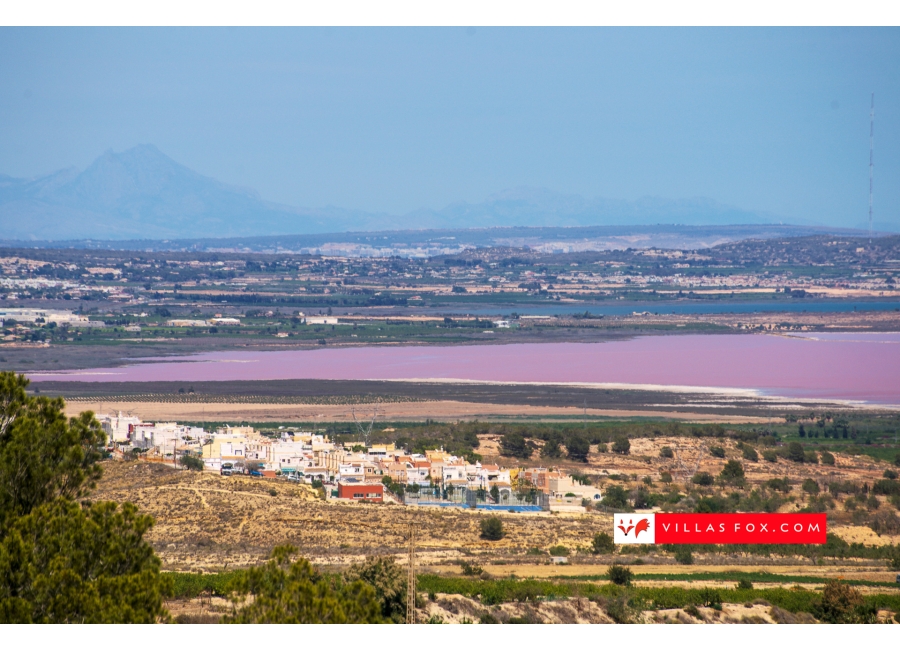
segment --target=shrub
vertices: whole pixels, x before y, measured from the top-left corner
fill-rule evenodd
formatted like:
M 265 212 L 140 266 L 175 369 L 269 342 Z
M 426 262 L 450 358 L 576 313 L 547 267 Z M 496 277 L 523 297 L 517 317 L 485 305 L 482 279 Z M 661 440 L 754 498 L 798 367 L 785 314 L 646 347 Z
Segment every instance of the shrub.
M 891 480 L 895 480 L 899 477 L 898 476 L 897 472 L 893 471 L 894 470 L 886 469 L 883 474 L 883 478 Z
M 773 463 L 777 463 L 778 459 L 777 453 L 772 450 L 763 451 L 762 455 L 765 461 Z
M 821 600 L 814 608 L 813 614 L 822 621 L 835 624 L 842 623 L 848 624 L 863 623 L 874 623 L 877 617 L 877 610 L 873 611 L 874 607 L 866 603 L 861 593 L 856 589 L 839 580 L 831 580 L 825 586 Z
M 623 487 L 616 485 L 611 485 L 606 490 L 601 503 L 603 506 L 616 509 L 624 509 L 628 507 L 627 494 Z
M 544 444 L 541 450 L 541 456 L 547 458 L 559 458 L 562 454 L 560 444 L 557 438 L 554 437 L 547 440 Z
M 500 452 L 504 456 L 526 459 L 531 457 L 533 449 L 527 442 L 522 434 L 517 432 L 510 432 L 505 434 L 501 437 Z
M 486 540 L 495 541 L 502 539 L 505 533 L 504 532 L 501 519 L 497 517 L 489 517 L 481 521 L 480 527 L 481 529 L 481 537 Z
M 753 590 L 753 584 L 748 578 L 742 578 L 737 581 L 736 589 L 743 590 Z
M 729 460 L 721 472 L 720 477 L 723 481 L 737 483 L 743 482 L 745 478 L 745 475 L 743 467 L 741 463 L 735 460 Z
M 702 486 L 709 486 L 713 484 L 714 480 L 711 474 L 707 472 L 698 472 L 691 479 L 694 484 Z
M 702 619 L 702 616 L 698 609 L 695 605 L 688 605 L 682 609 L 688 614 L 693 617 L 698 619 Z
M 383 616 L 388 620 L 398 623 L 405 620 L 407 593 L 407 581 L 406 568 L 396 564 L 393 556 L 378 556 L 368 558 L 364 563 L 351 565 L 344 573 L 344 582 L 350 582 L 358 580 L 372 587 L 375 591 L 376 597 Z
M 887 479 L 880 479 L 873 484 L 872 490 L 873 494 L 882 495 L 896 495 L 900 494 L 900 482 Z
M 181 466 L 189 470 L 201 471 L 205 468 L 202 459 L 192 455 L 185 455 L 181 457 Z
M 798 442 L 791 442 L 788 446 L 785 453 L 787 459 L 799 463 L 805 462 L 805 453 L 802 445 Z
M 703 497 L 699 499 L 695 508 L 695 512 L 700 513 L 724 513 L 733 512 L 735 508 L 735 502 L 727 498 L 717 495 L 707 497 Z
M 894 535 L 900 533 L 900 518 L 895 513 L 885 510 L 876 514 L 870 524 L 870 528 L 879 535 L 883 534 Z
M 802 483 L 801 488 L 803 491 L 811 495 L 815 495 L 819 494 L 820 490 L 818 483 L 814 479 L 810 478 L 806 478 Z
M 787 477 L 780 478 L 770 479 L 766 481 L 765 486 L 773 490 L 774 490 L 786 493 L 790 491 L 791 487 L 791 483 Z
M 756 462 L 759 460 L 759 456 L 756 450 L 748 445 L 745 445 L 742 450 L 742 454 L 744 459 L 752 462 Z
M 288 545 L 274 548 L 270 561 L 262 567 L 253 567 L 238 575 L 232 584 L 234 589 L 232 613 L 225 617 L 226 622 L 243 623 L 321 623 L 327 621 L 331 623 L 379 623 L 384 621 L 375 589 L 361 580 L 349 581 L 329 581 L 303 557 L 294 563 L 290 558 L 296 549 Z
M 663 458 L 674 458 L 674 453 L 671 447 L 663 446 L 660 451 L 659 455 Z
M 710 455 L 717 458 L 725 458 L 725 451 L 723 447 L 717 446 L 710 446 L 709 451 Z
M 560 545 L 549 547 L 548 551 L 551 557 L 567 557 L 570 552 L 568 548 L 564 546 Z
M 612 536 L 604 532 L 597 532 L 592 541 L 592 552 L 595 554 L 609 554 L 615 552 L 615 545 Z
M 479 624 L 499 624 L 499 620 L 489 612 L 485 612 L 480 615 L 479 620 Z
M 691 549 L 687 546 L 679 546 L 675 551 L 674 555 L 675 559 L 679 564 L 688 565 L 692 565 L 694 562 L 694 560 Z
M 631 618 L 626 598 L 622 596 L 608 600 L 606 610 L 608 615 L 616 624 L 626 624 L 630 622 Z
M 630 451 L 630 442 L 627 437 L 623 436 L 618 436 L 613 443 L 612 449 L 614 453 L 624 454 L 628 454 Z
M 483 572 L 483 567 L 464 561 L 460 565 L 462 570 L 462 574 L 466 576 L 480 576 Z
M 820 460 L 822 464 L 831 466 L 835 466 L 835 457 L 831 453 L 827 451 L 823 451 L 820 455 Z
M 661 473 L 660 480 L 664 483 L 672 483 L 673 479 L 671 473 L 665 471 Z
M 708 607 L 717 608 L 715 609 L 721 608 L 722 600 L 721 594 L 715 589 L 707 587 L 699 589 L 699 595 L 702 605 Z
M 568 457 L 572 460 L 580 462 L 587 462 L 590 449 L 589 441 L 580 436 L 572 436 L 567 442 Z
M 631 569 L 625 566 L 618 564 L 612 564 L 607 571 L 607 578 L 614 584 L 621 586 L 630 586 L 633 576 Z
M 633 503 L 635 509 L 644 509 L 652 507 L 655 503 L 655 499 L 643 486 L 634 492 Z
M 810 464 L 819 464 L 819 458 L 817 453 L 813 451 L 804 451 L 804 457 L 803 462 Z

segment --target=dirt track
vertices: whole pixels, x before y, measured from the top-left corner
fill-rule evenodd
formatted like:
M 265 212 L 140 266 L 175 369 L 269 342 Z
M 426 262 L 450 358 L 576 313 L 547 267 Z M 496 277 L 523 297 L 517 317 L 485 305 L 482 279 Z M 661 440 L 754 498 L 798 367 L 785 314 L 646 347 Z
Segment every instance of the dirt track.
M 307 404 L 274 404 L 170 402 L 108 401 L 71 401 L 66 404 L 67 414 L 71 416 L 87 410 L 102 413 L 121 411 L 149 421 L 231 421 L 263 422 L 270 421 L 352 421 L 353 417 L 349 405 Z M 383 420 L 427 420 L 449 421 L 461 419 L 487 419 L 493 417 L 518 417 L 527 418 L 578 417 L 583 415 L 617 418 L 644 417 L 674 419 L 693 422 L 748 423 L 771 423 L 774 418 L 670 411 L 603 409 L 580 408 L 463 402 L 446 400 L 413 402 L 383 403 L 378 405 L 378 419 Z

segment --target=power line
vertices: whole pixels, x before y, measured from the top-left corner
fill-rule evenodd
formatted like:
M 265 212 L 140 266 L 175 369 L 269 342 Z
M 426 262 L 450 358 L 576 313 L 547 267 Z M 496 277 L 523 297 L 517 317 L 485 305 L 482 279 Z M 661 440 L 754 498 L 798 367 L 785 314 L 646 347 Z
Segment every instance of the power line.
M 871 95 L 870 126 L 870 150 L 869 173 L 869 207 L 868 216 L 869 242 L 871 246 L 873 230 L 873 190 L 874 168 L 874 121 L 875 117 L 874 98 L 874 91 Z
M 417 624 L 416 615 L 416 571 L 415 562 L 416 558 L 415 537 L 415 528 L 413 523 L 409 523 L 408 536 L 408 576 L 406 624 Z

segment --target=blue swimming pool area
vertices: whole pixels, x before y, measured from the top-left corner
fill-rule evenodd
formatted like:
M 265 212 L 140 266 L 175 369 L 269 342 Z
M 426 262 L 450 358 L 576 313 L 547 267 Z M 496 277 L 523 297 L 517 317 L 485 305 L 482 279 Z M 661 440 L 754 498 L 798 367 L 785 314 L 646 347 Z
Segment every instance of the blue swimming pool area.
M 487 504 L 480 503 L 476 505 L 476 510 L 506 512 L 515 512 L 519 513 L 526 512 L 540 512 L 544 509 L 539 505 L 521 505 Z M 465 501 L 433 501 L 415 500 L 411 499 L 406 502 L 410 506 L 435 507 L 445 507 L 468 508 L 470 507 Z

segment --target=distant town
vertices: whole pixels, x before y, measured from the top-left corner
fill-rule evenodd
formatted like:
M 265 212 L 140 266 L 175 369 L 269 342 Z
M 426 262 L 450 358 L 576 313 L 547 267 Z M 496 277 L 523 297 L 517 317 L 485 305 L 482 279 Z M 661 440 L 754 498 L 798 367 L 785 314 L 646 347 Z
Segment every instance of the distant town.
M 367 444 L 363 441 L 334 443 L 325 434 L 281 428 L 272 432 L 261 432 L 250 426 L 222 426 L 210 432 L 201 427 L 165 422 L 150 423 L 120 412 L 96 416 L 108 438 L 110 454 L 120 459 L 135 459 L 232 476 L 237 474 L 305 483 L 321 489 L 324 498 L 379 504 L 386 502 L 411 505 L 464 507 L 519 512 L 552 511 L 582 513 L 601 501 L 602 495 L 599 488 L 580 482 L 559 468 L 530 467 L 504 468 L 494 464 L 470 463 L 464 458 L 439 449 L 428 450 L 424 453 L 412 453 L 393 444 Z

